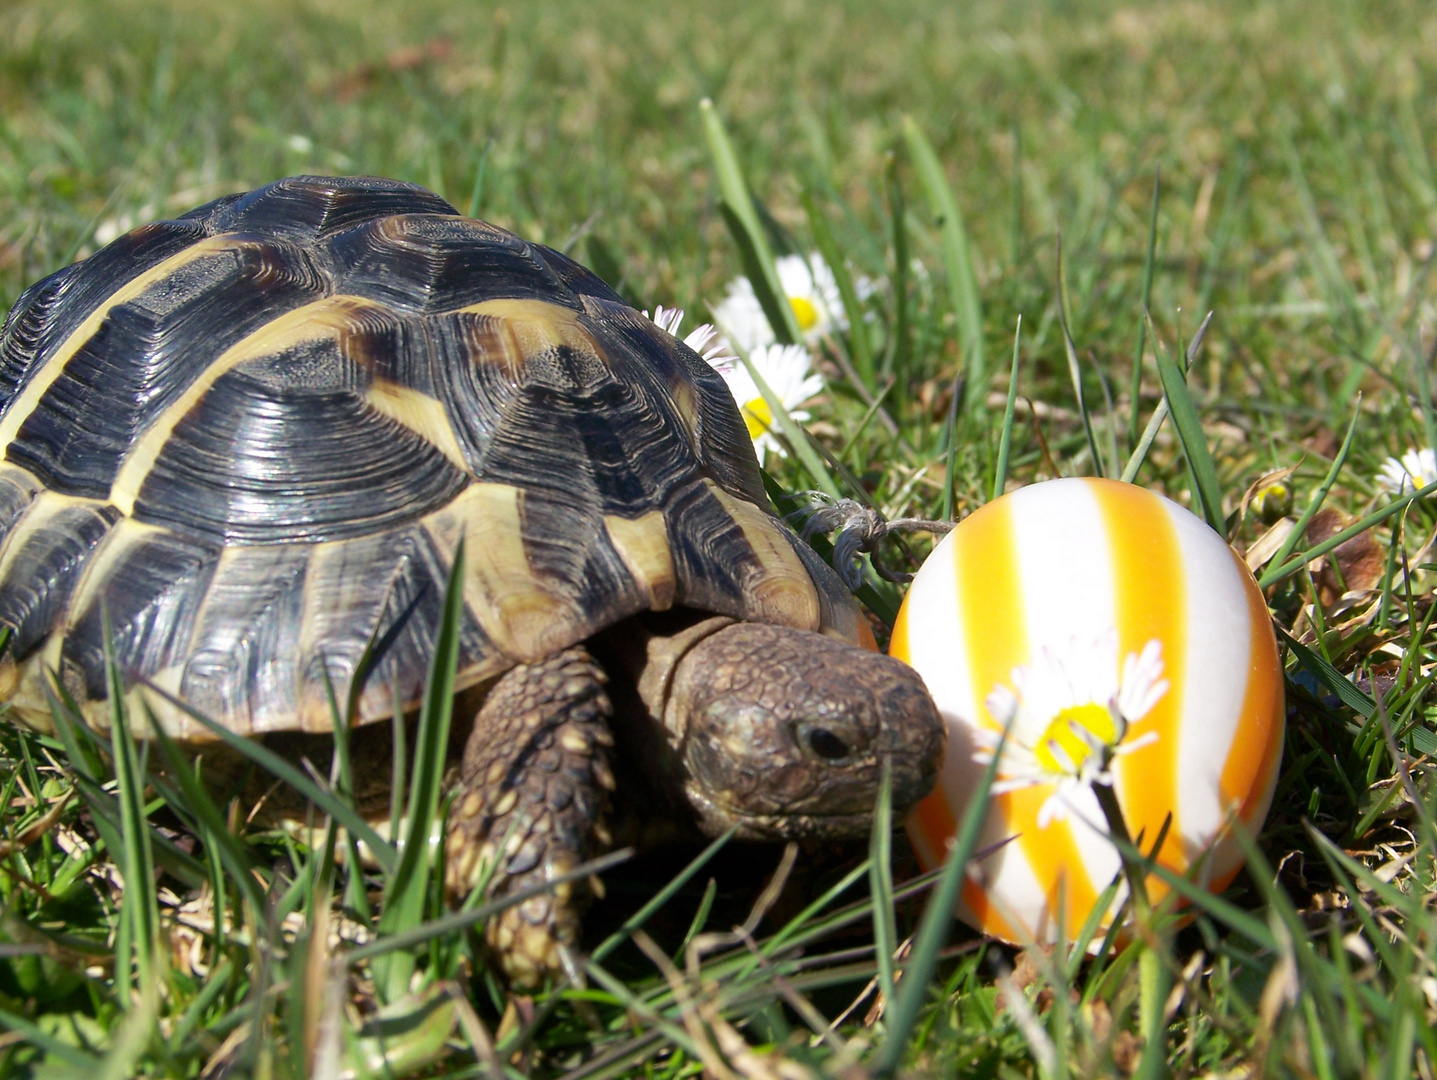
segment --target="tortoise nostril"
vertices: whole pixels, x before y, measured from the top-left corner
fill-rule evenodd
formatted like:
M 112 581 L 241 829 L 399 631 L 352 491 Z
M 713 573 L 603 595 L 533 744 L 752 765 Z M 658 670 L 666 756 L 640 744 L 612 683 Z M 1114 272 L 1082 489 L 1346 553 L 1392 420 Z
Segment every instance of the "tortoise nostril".
M 830 761 L 839 761 L 849 756 L 850 751 L 846 742 L 829 730 L 819 727 L 812 727 L 805 732 L 805 738 L 809 747 L 818 757 Z

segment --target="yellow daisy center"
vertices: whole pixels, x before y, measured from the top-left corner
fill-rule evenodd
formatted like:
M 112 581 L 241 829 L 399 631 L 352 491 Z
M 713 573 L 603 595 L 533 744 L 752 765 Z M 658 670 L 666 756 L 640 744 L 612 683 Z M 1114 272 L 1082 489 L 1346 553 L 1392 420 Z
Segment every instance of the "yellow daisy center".
M 814 304 L 804 297 L 790 297 L 789 299 L 801 330 L 806 332 L 814 328 L 818 322 L 818 313 Z
M 1039 765 L 1046 771 L 1057 774 L 1072 774 L 1078 772 L 1094 750 L 1089 741 L 1077 729 L 1085 730 L 1101 744 L 1112 745 L 1118 734 L 1111 713 L 1106 706 L 1091 702 L 1064 708 L 1052 719 L 1038 741 L 1034 754 Z M 1061 760 L 1055 752 L 1055 748 L 1061 748 L 1067 760 Z
M 755 397 L 742 406 L 742 411 L 751 439 L 757 439 L 771 428 L 773 420 L 773 415 L 766 400 L 761 397 Z

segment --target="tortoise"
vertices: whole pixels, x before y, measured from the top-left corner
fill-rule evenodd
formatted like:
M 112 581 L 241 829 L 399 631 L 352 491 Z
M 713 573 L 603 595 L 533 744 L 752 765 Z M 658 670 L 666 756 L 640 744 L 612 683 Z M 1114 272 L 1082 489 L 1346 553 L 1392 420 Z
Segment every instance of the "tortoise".
M 391 645 L 357 693 L 359 725 L 391 718 L 396 698 L 417 709 L 455 548 L 466 538 L 457 683 L 475 713 L 453 782 L 445 880 L 451 896 L 465 896 L 487 860 L 499 891 L 523 888 L 567 871 L 610 846 L 617 823 L 687 819 L 709 835 L 731 827 L 747 838 L 840 837 L 867 832 L 884 758 L 891 762 L 893 804 L 906 809 L 932 786 L 944 744 L 944 726 L 917 673 L 877 652 L 865 620 L 828 565 L 771 513 L 746 427 L 721 378 L 706 362 L 567 256 L 461 214 L 421 186 L 373 178 L 293 177 L 138 228 L 24 291 L 0 333 L 0 623 L 13 634 L 0 667 L 0 694 L 18 720 L 44 731 L 51 724 L 45 680 L 58 679 L 96 730 L 108 728 L 103 612 L 127 695 L 143 694 L 164 730 L 195 747 L 215 738 L 170 697 L 249 737 L 325 737 L 332 727 L 325 675 L 343 701 L 371 632 L 393 630 Z M 485 938 L 512 983 L 531 987 L 559 970 L 578 943 L 581 914 L 594 886 L 562 884 L 491 921 Z

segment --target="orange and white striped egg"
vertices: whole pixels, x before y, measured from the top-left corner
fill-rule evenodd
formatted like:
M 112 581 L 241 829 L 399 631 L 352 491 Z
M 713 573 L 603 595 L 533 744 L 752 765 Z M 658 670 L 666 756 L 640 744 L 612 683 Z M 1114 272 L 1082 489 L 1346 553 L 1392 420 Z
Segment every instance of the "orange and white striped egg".
M 1116 632 L 1116 664 L 1158 640 L 1167 690 L 1128 727 L 1110 764 L 1112 782 L 1130 832 L 1152 844 L 1169 813 L 1173 819 L 1158 861 L 1181 874 L 1201 858 L 1197 877 L 1214 891 L 1227 885 L 1241 864 L 1241 854 L 1225 822 L 1233 810 L 1251 831 L 1261 827 L 1275 787 L 1284 729 L 1282 675 L 1265 600 L 1245 564 L 1219 536 L 1185 508 L 1134 485 L 1099 479 L 1064 479 L 1032 485 L 997 499 L 969 516 L 935 548 L 914 579 L 896 622 L 889 652 L 919 670 L 949 725 L 949 744 L 939 783 L 908 819 L 908 831 L 922 863 L 937 865 L 984 767 L 973 755 L 1002 726 L 985 701 L 997 686 L 1017 691 L 1045 657 Z M 997 847 L 965 885 L 957 914 L 988 933 L 1015 943 L 1056 940 L 1058 912 L 1065 912 L 1063 936 L 1071 941 L 1121 867 L 1094 796 L 1082 784 L 1065 787 L 1065 815 L 1043 815 L 1044 804 L 1061 785 L 1043 782 L 992 796 L 979 848 Z M 1084 753 L 1081 741 L 1065 736 L 1028 755 L 1028 765 Z M 1154 900 L 1166 891 L 1155 877 L 1148 883 Z M 1097 683 L 1120 681 L 1116 671 L 1098 674 Z M 1005 748 L 999 778 L 1011 761 Z

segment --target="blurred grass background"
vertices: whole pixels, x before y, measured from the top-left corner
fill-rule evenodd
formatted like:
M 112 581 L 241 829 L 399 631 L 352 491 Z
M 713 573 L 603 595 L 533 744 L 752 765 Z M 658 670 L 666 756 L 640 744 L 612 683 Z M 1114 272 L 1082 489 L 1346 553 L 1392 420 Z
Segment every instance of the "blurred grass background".
M 1431 402 L 1420 394 L 1437 319 L 1432 271 L 1437 223 L 1437 12 L 1424 2 L 1113 3 L 1100 0 L 933 3 L 806 2 L 458 4 L 408 0 L 246 4 L 13 0 L 0 8 L 0 301 L 132 225 L 295 172 L 380 174 L 420 182 L 470 211 L 589 262 L 638 306 L 677 305 L 702 318 L 742 265 L 724 219 L 698 102 L 713 99 L 775 237 L 807 252 L 814 245 L 801 195 L 811 194 L 855 271 L 879 284 L 869 307 L 886 371 L 898 371 L 890 435 L 833 366 L 811 428 L 888 516 L 938 516 L 944 506 L 946 396 L 962 363 L 962 328 L 947 302 L 944 254 L 901 135 L 905 115 L 933 142 L 966 223 L 993 394 L 1002 394 L 1015 319 L 1023 315 L 1021 393 L 1035 402 L 1041 435 L 1020 415 L 1009 474 L 1013 481 L 1094 472 L 1059 328 L 1056 247 L 1061 232 L 1069 317 L 1088 407 L 1120 434 L 1160 396 L 1148 338 L 1139 401 L 1131 396 L 1155 178 L 1161 174 L 1150 307 L 1156 333 L 1177 352 L 1210 308 L 1216 316 L 1189 379 L 1220 479 L 1230 539 L 1247 546 L 1277 517 L 1243 503 L 1245 488 L 1266 470 L 1297 466 L 1286 487 L 1299 511 L 1316 491 L 1334 513 L 1369 509 L 1379 461 L 1432 440 Z M 1174 956 L 1203 956 L 1169 1025 L 1170 1067 L 1181 1076 L 1430 1076 L 1437 1005 L 1437 926 L 1429 907 L 1437 833 L 1423 811 L 1433 733 L 1430 584 L 1421 575 L 1434 515 L 1421 504 L 1352 560 L 1294 575 L 1269 593 L 1275 617 L 1308 651 L 1287 653 L 1292 711 L 1285 771 L 1264 845 L 1296 907 L 1247 881 L 1233 895 L 1268 919 L 1243 935 L 1213 914 Z M 942 1075 L 1160 1075 L 1167 1063 L 1138 1062 L 1136 971 L 1130 962 L 1027 972 L 1031 998 L 1064 1056 L 1053 1066 L 974 955 L 946 968 L 915 1036 L 914 1068 Z M 52 992 L 0 969 L 0 1005 L 112 1070 L 183 1076 L 269 1061 L 222 1052 L 271 976 L 229 943 L 231 966 L 169 985 L 164 1052 L 124 1025 L 123 995 L 59 980 Z M 536 1039 L 540 1071 L 562 1073 L 577 1047 L 618 1047 L 629 1025 L 647 1031 L 609 1073 L 650 1055 L 650 1075 L 691 1075 L 701 1067 L 653 1024 L 621 993 L 565 1002 Z M 4 861 L 5 916 L 53 929 L 57 911 L 27 883 L 82 873 L 32 837 Z M 1001 407 L 959 417 L 952 506 L 959 514 L 988 498 Z M 1372 865 L 1412 852 L 1397 883 L 1327 870 L 1309 821 Z M 1184 460 L 1165 431 L 1140 481 L 1188 499 Z M 79 822 L 79 802 L 24 739 L 5 748 Z M 746 1031 L 786 1046 L 795 1066 L 839 1070 L 844 1058 L 804 1058 L 772 1007 Z M 70 931 L 113 951 L 114 912 L 98 900 L 71 915 Z M 1320 487 L 1361 393 L 1365 394 L 1351 451 L 1330 496 Z M 1368 691 L 1389 677 L 1399 738 L 1384 739 Z M 817 479 L 794 457 L 771 466 L 785 488 L 811 488 Z M 6 830 L 25 838 L 49 808 L 12 804 Z M 0 1071 L 37 1067 L 14 1040 L 0 1047 Z M 299 1076 L 310 1062 L 291 1052 L 284 1069 Z M 1060 1007 L 1078 985 L 1084 1012 Z M 31 940 L 10 921 L 4 942 Z
M 510 5 L 434 3 L 161 3 L 53 1 L 8 4 L 0 15 L 0 224 L 5 242 L 3 299 L 85 242 L 94 219 L 149 207 L 168 211 L 297 171 L 370 172 L 421 182 L 487 217 L 552 246 L 598 236 L 616 253 L 635 299 L 687 303 L 714 296 L 736 263 L 714 208 L 715 193 L 695 102 L 712 96 L 726 117 L 752 184 L 781 223 L 799 225 L 798 183 L 826 182 L 866 221 L 883 205 L 882 171 L 900 112 L 914 114 L 947 165 L 975 242 L 979 277 L 990 291 L 1016 265 L 1043 256 L 1058 228 L 1068 236 L 1079 306 L 1103 309 L 1142 263 L 1153 170 L 1163 168 L 1162 255 L 1153 308 L 1165 313 L 1207 291 L 1229 317 L 1238 304 L 1300 302 L 1322 292 L 1304 278 L 1305 224 L 1282 131 L 1289 131 L 1318 199 L 1370 186 L 1420 212 L 1372 206 L 1385 220 L 1332 222 L 1346 247 L 1399 273 L 1431 231 L 1433 169 L 1424 140 L 1437 31 L 1425 3 L 984 3 L 960 4 L 719 2 L 705 7 L 609 2 Z M 1000 340 L 1012 321 L 991 319 Z

